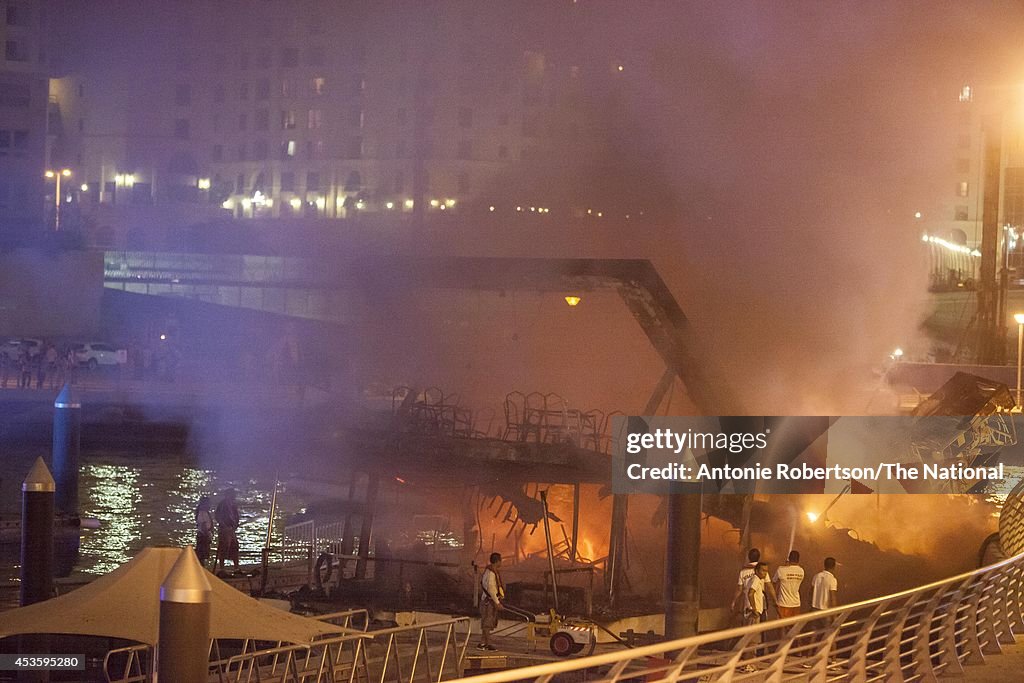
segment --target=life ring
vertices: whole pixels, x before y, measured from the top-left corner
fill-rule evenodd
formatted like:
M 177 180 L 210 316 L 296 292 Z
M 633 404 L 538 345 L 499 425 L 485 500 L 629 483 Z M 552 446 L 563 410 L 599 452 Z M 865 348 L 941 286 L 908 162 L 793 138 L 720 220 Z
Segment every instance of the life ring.
M 316 561 L 314 568 L 314 575 L 317 589 L 322 589 L 324 585 L 329 583 L 333 572 L 333 556 L 328 552 L 324 552 L 319 555 Z M 321 577 L 321 571 L 326 563 L 326 574 Z

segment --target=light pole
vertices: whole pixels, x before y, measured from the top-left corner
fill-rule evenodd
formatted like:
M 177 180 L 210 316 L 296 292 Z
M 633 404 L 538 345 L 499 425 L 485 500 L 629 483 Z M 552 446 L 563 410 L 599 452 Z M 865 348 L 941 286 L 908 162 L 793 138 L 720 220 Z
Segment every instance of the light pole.
M 1021 387 L 1022 365 L 1022 357 L 1024 350 L 1024 313 L 1015 313 L 1014 318 L 1018 325 L 1017 375 L 1016 394 L 1016 399 L 1017 409 L 1021 410 Z
M 46 178 L 54 178 L 56 183 L 55 192 L 55 231 L 59 231 L 60 227 L 61 192 L 61 177 L 71 177 L 71 170 L 66 168 L 58 171 L 48 170 L 44 174 Z

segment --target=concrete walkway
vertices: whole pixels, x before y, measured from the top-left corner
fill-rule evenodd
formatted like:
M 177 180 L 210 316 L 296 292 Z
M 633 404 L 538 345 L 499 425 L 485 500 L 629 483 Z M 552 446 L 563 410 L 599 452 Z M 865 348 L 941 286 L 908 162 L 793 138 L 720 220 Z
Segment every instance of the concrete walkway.
M 971 683 L 1006 683 L 1024 680 L 1024 637 L 1019 637 L 1014 645 L 1004 645 L 1002 654 L 986 656 L 984 663 L 965 665 L 963 674 L 942 676 L 939 681 L 963 681 Z

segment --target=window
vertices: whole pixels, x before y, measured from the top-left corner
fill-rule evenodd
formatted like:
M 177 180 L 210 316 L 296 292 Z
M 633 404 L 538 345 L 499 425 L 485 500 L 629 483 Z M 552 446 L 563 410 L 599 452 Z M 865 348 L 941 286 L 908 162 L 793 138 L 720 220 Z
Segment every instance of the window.
M 296 120 L 296 116 L 294 111 L 287 110 L 281 112 L 281 128 L 285 130 L 292 130 L 297 127 Z
M 397 110 L 397 122 L 399 126 L 404 126 L 407 122 L 407 111 L 404 107 Z
M 306 192 L 318 192 L 320 189 L 320 174 L 317 172 L 307 172 L 306 177 Z
M 270 93 L 270 80 L 265 78 L 258 81 L 256 87 L 256 100 L 265 100 L 269 99 Z
M 457 152 L 457 157 L 460 159 L 472 159 L 472 142 L 468 140 L 463 140 L 458 143 Z
M 238 121 L 238 127 L 239 131 L 247 131 L 247 126 L 248 119 L 246 113 L 240 113 Z
M 467 107 L 461 107 L 458 112 L 458 125 L 462 128 L 468 128 L 472 127 L 473 112 L 471 108 Z
M 255 112 L 254 123 L 254 129 L 258 131 L 267 131 L 269 128 L 269 110 L 265 109 L 260 109 Z
M 968 173 L 970 169 L 970 160 L 965 158 L 958 158 L 955 165 L 957 173 Z
M 325 94 L 325 88 L 326 82 L 325 78 L 321 77 L 314 77 L 311 81 L 311 88 L 313 94 L 319 96 Z
M 253 145 L 253 160 L 260 161 L 266 160 L 268 156 L 268 145 L 266 140 L 258 140 Z
M 357 171 L 351 171 L 347 177 L 344 186 L 345 191 L 350 192 L 358 192 L 362 187 L 362 183 L 361 174 Z
M 192 98 L 191 86 L 188 84 L 180 84 L 175 87 L 175 105 L 180 106 L 188 106 L 191 104 Z
M 223 145 L 214 145 L 211 152 L 211 157 L 214 162 L 219 162 L 223 160 Z
M 280 178 L 280 190 L 283 192 L 295 192 L 295 176 L 293 172 L 282 172 Z
M 346 117 L 346 124 L 351 127 L 361 128 L 363 124 L 363 113 L 361 107 L 357 105 L 353 105 L 347 110 Z
M 506 111 L 499 114 L 498 120 L 498 124 L 502 126 L 508 125 L 510 120 L 509 113 Z
M 470 185 L 469 174 L 465 172 L 458 173 L 457 181 L 457 185 L 459 193 L 464 193 L 469 191 Z
M 7 6 L 6 13 L 6 24 L 9 26 L 22 26 L 27 24 L 27 15 L 23 7 L 12 3 Z
M 282 81 L 281 93 L 284 98 L 290 98 L 294 97 L 296 93 L 294 83 L 291 79 L 286 79 Z
M 955 206 L 955 215 L 954 220 L 959 221 L 965 221 L 969 220 L 968 215 L 968 206 L 965 205 Z
M 213 94 L 213 99 L 215 103 L 223 103 L 225 100 L 225 96 L 226 90 L 224 84 L 219 84 L 214 87 Z
M 26 148 L 28 146 L 29 134 L 28 130 L 13 130 L 13 148 L 17 150 Z
M 361 136 L 349 136 L 345 141 L 342 158 L 351 159 L 362 159 L 362 148 L 363 140 Z
M 323 140 L 318 140 L 312 141 L 307 141 L 307 157 L 310 159 L 317 159 L 324 158 L 325 154 L 324 149 L 325 144 Z
M 0 150 L 5 150 L 11 148 L 11 131 L 7 130 L 0 130 Z M 6 152 L 0 151 L 0 155 L 2 155 Z
M 297 144 L 295 140 L 288 140 L 281 143 L 281 159 L 287 159 L 295 157 L 297 149 Z
M 7 40 L 5 44 L 5 57 L 7 61 L 12 61 L 23 62 L 29 60 L 27 46 L 21 42 L 13 40 Z
M 365 86 L 364 76 L 361 74 L 357 74 L 353 76 L 350 88 L 350 94 L 357 97 L 361 95 Z
M 188 139 L 190 136 L 190 124 L 188 119 L 176 119 L 174 126 L 174 137 L 181 139 Z
M 312 109 L 308 111 L 307 118 L 307 129 L 317 129 L 321 127 L 322 123 L 322 111 L 318 109 Z
M 296 48 L 283 48 L 281 52 L 281 66 L 287 68 L 293 68 L 299 66 L 299 50 Z
M 961 197 L 965 197 L 969 196 L 969 184 L 966 180 L 958 183 L 957 190 L 957 195 Z
M 963 85 L 959 93 L 959 101 L 965 103 L 971 102 L 973 98 L 973 91 L 971 85 Z
M 221 115 L 219 113 L 212 115 L 212 128 L 214 132 L 220 132 L 222 125 L 221 126 L 222 120 Z
M 26 108 L 30 106 L 30 85 L 22 83 L 8 83 L 0 82 L 0 107 L 22 108 Z

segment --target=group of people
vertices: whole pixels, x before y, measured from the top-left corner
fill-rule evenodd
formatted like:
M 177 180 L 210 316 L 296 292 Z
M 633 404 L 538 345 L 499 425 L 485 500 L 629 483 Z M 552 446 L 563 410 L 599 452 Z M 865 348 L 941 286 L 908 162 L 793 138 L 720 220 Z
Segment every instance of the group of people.
M 735 593 L 732 602 L 733 611 L 742 615 L 744 625 L 750 625 L 767 621 L 769 601 L 774 605 L 780 618 L 785 619 L 801 614 L 803 605 L 801 591 L 805 576 L 804 570 L 800 563 L 800 553 L 794 549 L 789 553 L 787 561 L 778 567 L 770 580 L 767 562 L 762 561 L 760 552 L 756 547 L 748 550 L 748 562 L 740 569 Z M 836 559 L 828 556 L 824 561 L 822 570 L 812 577 L 810 596 L 810 611 L 820 611 L 829 609 L 837 605 L 838 582 L 835 575 Z
M 195 551 L 200 563 L 205 566 L 210 557 L 215 525 L 217 530 L 217 552 L 214 564 L 215 573 L 221 571 L 229 559 L 237 569 L 239 565 L 239 548 L 237 530 L 240 524 L 240 512 L 237 503 L 235 489 L 229 488 L 221 493 L 220 499 L 214 509 L 210 496 L 202 496 L 195 511 L 197 534 Z
M 26 348 L 21 348 L 16 358 L 12 358 L 5 353 L 0 352 L 0 388 L 6 389 L 9 381 L 14 380 L 18 388 L 27 389 L 32 388 L 34 380 L 36 389 L 42 389 L 48 380 L 50 389 L 58 388 L 73 378 L 73 371 L 79 364 L 72 348 L 59 349 L 51 343 L 34 355 Z

